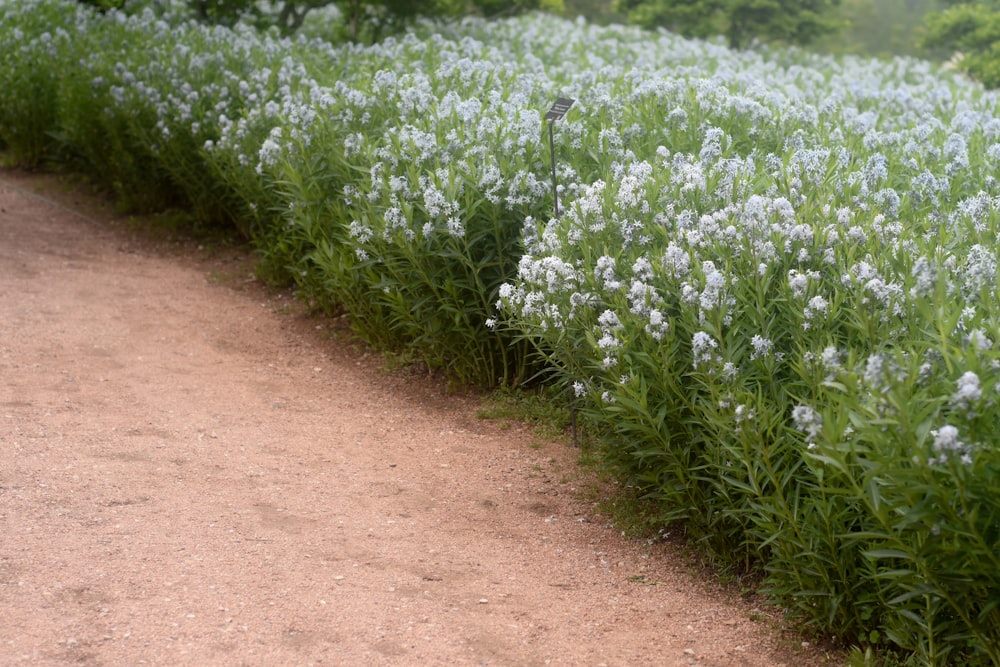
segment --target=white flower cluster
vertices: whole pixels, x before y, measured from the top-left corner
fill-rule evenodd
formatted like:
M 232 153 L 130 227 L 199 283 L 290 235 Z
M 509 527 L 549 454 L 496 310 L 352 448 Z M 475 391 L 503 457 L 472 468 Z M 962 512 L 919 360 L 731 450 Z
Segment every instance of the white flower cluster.
M 791 417 L 795 428 L 805 433 L 809 449 L 816 449 L 816 441 L 822 432 L 823 422 L 822 417 L 816 410 L 809 406 L 800 404 L 794 407 Z
M 932 446 L 937 455 L 928 459 L 928 465 L 946 465 L 954 456 L 963 465 L 967 466 L 973 464 L 972 447 L 968 444 L 961 441 L 959 435 L 959 430 L 954 426 L 949 424 L 930 432 L 934 439 Z

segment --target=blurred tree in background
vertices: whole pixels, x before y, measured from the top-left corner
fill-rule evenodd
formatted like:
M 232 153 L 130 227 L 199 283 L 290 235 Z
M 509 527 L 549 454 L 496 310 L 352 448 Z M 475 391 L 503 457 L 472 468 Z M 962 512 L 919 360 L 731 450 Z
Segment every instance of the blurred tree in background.
M 920 39 L 924 31 L 924 21 L 927 14 L 938 7 L 936 0 L 843 0 L 838 16 L 841 26 L 839 31 L 816 41 L 813 46 L 822 51 L 833 53 L 851 53 L 883 57 L 898 55 L 920 56 L 925 54 L 920 45 Z
M 301 27 L 309 13 L 320 8 L 335 7 L 341 14 L 346 38 L 352 41 L 373 42 L 385 35 L 400 29 L 417 16 L 455 17 L 468 14 L 480 14 L 491 18 L 536 9 L 558 12 L 563 10 L 563 0 L 275 0 L 263 3 L 252 0 L 188 0 L 188 3 L 199 19 L 207 22 L 231 25 L 239 20 L 249 20 L 263 27 L 275 25 L 285 34 L 293 34 Z
M 649 28 L 662 27 L 690 37 L 708 37 L 723 34 L 732 48 L 746 48 L 754 39 L 773 40 L 796 44 L 808 44 L 820 36 L 836 29 L 838 25 L 832 14 L 841 0 L 618 0 L 617 8 L 626 14 L 629 20 Z
M 83 4 L 95 7 L 100 10 L 121 9 L 125 6 L 125 0 L 78 0 Z
M 952 1 L 945 0 L 946 8 L 927 17 L 927 31 L 922 41 L 924 47 L 955 56 L 955 66 L 966 72 L 989 88 L 1000 88 L 1000 0 Z
M 588 22 L 604 25 L 615 23 L 626 23 L 627 17 L 616 9 L 616 0 L 564 0 L 565 14 L 571 17 L 584 17 Z
M 284 34 L 294 34 L 302 27 L 307 16 L 322 8 L 335 18 L 323 23 L 323 37 L 370 43 L 403 29 L 417 16 L 458 17 L 472 14 L 494 19 L 530 10 L 550 11 L 600 24 L 632 22 L 648 28 L 665 28 L 690 37 L 724 36 L 732 48 L 746 48 L 755 40 L 805 45 L 821 51 L 883 57 L 904 55 L 954 61 L 954 65 L 991 88 L 1000 87 L 1000 0 L 182 0 L 201 21 L 230 25 L 244 19 L 264 28 L 276 27 Z M 159 4 L 156 0 L 79 0 L 103 10 Z

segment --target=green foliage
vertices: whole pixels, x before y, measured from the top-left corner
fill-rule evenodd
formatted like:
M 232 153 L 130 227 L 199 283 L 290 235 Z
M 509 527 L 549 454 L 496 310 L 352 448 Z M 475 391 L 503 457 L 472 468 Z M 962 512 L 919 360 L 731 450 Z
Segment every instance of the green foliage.
M 457 16 L 464 8 L 465 0 L 332 0 L 342 14 L 347 36 L 352 41 L 376 42 L 385 33 L 398 31 L 408 22 L 418 16 Z
M 561 13 L 564 9 L 563 0 L 472 0 L 477 11 L 487 18 L 498 18 L 502 16 L 507 16 L 530 10 L 539 9 L 552 12 Z
M 956 54 L 956 66 L 965 71 L 989 88 L 1000 88 L 1000 4 L 993 0 L 977 2 L 958 2 L 944 10 L 927 16 L 927 31 L 922 44 L 927 48 L 940 51 L 947 50 Z
M 649 28 L 664 27 L 688 36 L 705 37 L 724 34 L 731 48 L 746 48 L 755 39 L 774 40 L 796 44 L 806 44 L 835 28 L 836 24 L 830 17 L 831 10 L 839 4 L 840 0 L 618 0 L 617 9 L 627 13 L 629 20 Z
M 534 10 L 539 10 L 560 13 L 564 10 L 563 0 L 312 0 L 312 2 L 333 2 L 342 13 L 349 38 L 353 41 L 377 41 L 382 35 L 393 32 L 406 25 L 416 17 L 457 17 L 475 12 L 488 18 L 497 18 Z M 294 0 L 300 3 L 304 0 Z
M 231 26 L 244 19 L 261 19 L 261 13 L 256 3 L 248 0 L 189 0 L 189 5 L 197 18 L 206 23 Z
M 582 16 L 588 21 L 599 24 L 622 23 L 626 20 L 625 15 L 617 11 L 615 0 L 565 0 L 564 7 L 565 14 L 570 17 Z
M 183 14 L 95 10 L 57 0 L 0 3 L 1 84 L 0 139 L 22 163 L 67 160 L 135 207 L 187 206 L 202 223 L 232 223 L 255 242 L 268 276 L 292 283 L 314 307 L 346 315 L 364 339 L 461 380 L 488 386 L 545 380 L 559 396 L 573 393 L 583 419 L 600 433 L 604 458 L 640 502 L 621 505 L 647 528 L 677 523 L 716 561 L 761 575 L 774 598 L 806 625 L 876 652 L 894 646 L 918 664 L 995 664 L 999 661 L 1000 411 L 1000 272 L 995 240 L 1000 234 L 1000 124 L 996 94 L 910 58 L 877 63 L 764 47 L 749 52 L 623 26 L 598 27 L 539 14 L 500 21 L 414 22 L 409 32 L 366 46 L 278 36 L 280 31 L 203 25 Z M 561 215 L 553 219 L 547 128 L 554 132 Z M 566 117 L 549 127 L 541 116 L 557 94 L 578 99 Z
M 80 0 L 82 3 L 94 6 L 96 8 L 101 10 L 116 9 L 121 9 L 126 5 L 126 0 Z
M 62 35 L 53 36 L 48 29 L 54 24 L 58 25 L 60 8 L 47 6 L 26 17 L 12 3 L 0 4 L 0 53 L 17 54 L 17 66 L 0 67 L 0 87 L 5 93 L 0 96 L 0 118 L 5 119 L 0 125 L 0 144 L 5 146 L 13 163 L 27 167 L 36 167 L 56 152 L 57 143 L 50 134 L 57 125 L 58 68 L 62 63 L 60 44 Z
M 553 386 L 538 386 L 533 388 L 514 390 L 504 387 L 499 388 L 483 398 L 481 407 L 476 414 L 478 418 L 498 421 L 502 424 L 511 421 L 519 422 L 531 427 L 535 435 L 550 442 L 560 440 L 568 444 L 572 421 L 570 410 L 566 407 L 565 394 Z
M 324 310 L 347 308 L 356 332 L 372 345 L 401 352 L 460 381 L 484 385 L 524 383 L 534 374 L 528 342 L 516 340 L 512 332 L 493 332 L 486 325 L 501 283 L 514 272 L 520 253 L 520 220 L 543 203 L 540 187 L 520 204 L 508 204 L 473 187 L 492 174 L 513 173 L 523 164 L 538 164 L 539 135 L 509 154 L 485 155 L 464 152 L 477 130 L 466 113 L 472 112 L 476 80 L 461 77 L 461 66 L 452 69 L 415 50 L 407 54 L 411 61 L 424 60 L 428 71 L 437 73 L 428 83 L 448 94 L 441 100 L 416 103 L 401 124 L 393 105 L 408 103 L 395 97 L 415 82 L 388 76 L 357 80 L 368 99 L 365 111 L 355 112 L 346 100 L 310 125 L 309 144 L 283 141 L 284 150 L 266 171 L 272 173 L 276 189 L 293 205 L 278 243 L 291 274 L 308 300 Z M 498 141 L 519 129 L 519 117 L 506 118 L 501 110 L 492 129 Z M 375 73 L 384 62 L 378 57 L 366 65 L 354 62 L 358 76 L 368 67 Z M 354 145 L 346 151 L 333 149 L 346 138 Z M 494 83 L 500 91 L 514 82 L 498 80 Z M 456 101 L 468 99 L 464 109 L 451 107 Z M 312 143 L 328 147 L 326 151 L 311 149 Z
M 938 6 L 937 0 L 844 0 L 836 17 L 843 27 L 836 32 L 816 40 L 811 46 L 820 50 L 835 53 L 848 53 L 884 57 L 903 55 L 916 56 L 922 53 L 919 43 L 926 15 Z
M 189 6 L 200 21 L 231 26 L 242 20 L 264 28 L 276 26 L 283 35 L 292 35 L 302 28 L 308 15 L 316 10 L 333 7 L 338 12 L 338 37 L 354 42 L 374 43 L 388 35 L 397 34 L 419 17 L 453 18 L 471 13 L 477 13 L 492 18 L 538 9 L 558 13 L 564 11 L 563 0 L 276 0 L 266 5 L 253 0 L 187 0 Z

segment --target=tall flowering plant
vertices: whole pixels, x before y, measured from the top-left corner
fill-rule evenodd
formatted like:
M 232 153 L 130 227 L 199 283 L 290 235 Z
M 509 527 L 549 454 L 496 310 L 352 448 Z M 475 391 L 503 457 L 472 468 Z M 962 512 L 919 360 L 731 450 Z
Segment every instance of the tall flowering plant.
M 885 137 L 870 128 L 838 149 L 827 145 L 803 129 L 776 154 L 743 153 L 723 128 L 707 127 L 698 153 L 674 153 L 662 146 L 653 157 L 612 165 L 608 178 L 579 187 L 561 219 L 529 223 L 517 279 L 503 286 L 497 307 L 538 344 L 598 424 L 606 424 L 607 453 L 634 484 L 662 503 L 665 520 L 682 519 L 698 541 L 764 567 L 770 590 L 816 627 L 866 641 L 891 641 L 940 664 L 959 654 L 996 660 L 997 638 L 996 518 L 1000 455 L 992 443 L 999 423 L 1000 353 L 996 346 L 997 262 L 986 242 L 1000 230 L 1000 199 L 984 191 L 969 196 L 969 179 L 981 169 L 957 133 L 939 134 L 940 144 L 917 149 L 904 135 L 927 135 L 923 125 L 898 131 L 902 152 L 872 151 Z M 820 116 L 813 127 L 834 122 Z

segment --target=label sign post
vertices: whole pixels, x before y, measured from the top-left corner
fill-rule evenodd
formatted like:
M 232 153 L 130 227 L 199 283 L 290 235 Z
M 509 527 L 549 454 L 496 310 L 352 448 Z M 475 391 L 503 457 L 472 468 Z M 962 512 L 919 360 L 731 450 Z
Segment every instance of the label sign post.
M 559 218 L 559 206 L 553 132 L 554 122 L 563 118 L 575 101 L 574 99 L 559 97 L 548 111 L 544 117 L 549 123 L 549 137 L 551 161 L 554 213 L 555 218 Z M 571 394 L 570 403 L 570 414 L 573 445 L 579 448 L 576 413 L 577 413 L 575 396 Z
M 559 97 L 548 111 L 544 117 L 549 123 L 549 136 L 554 204 L 554 217 L 559 218 L 559 210 L 556 171 L 553 130 L 553 125 L 556 120 L 562 119 L 570 108 L 575 103 L 574 99 Z

